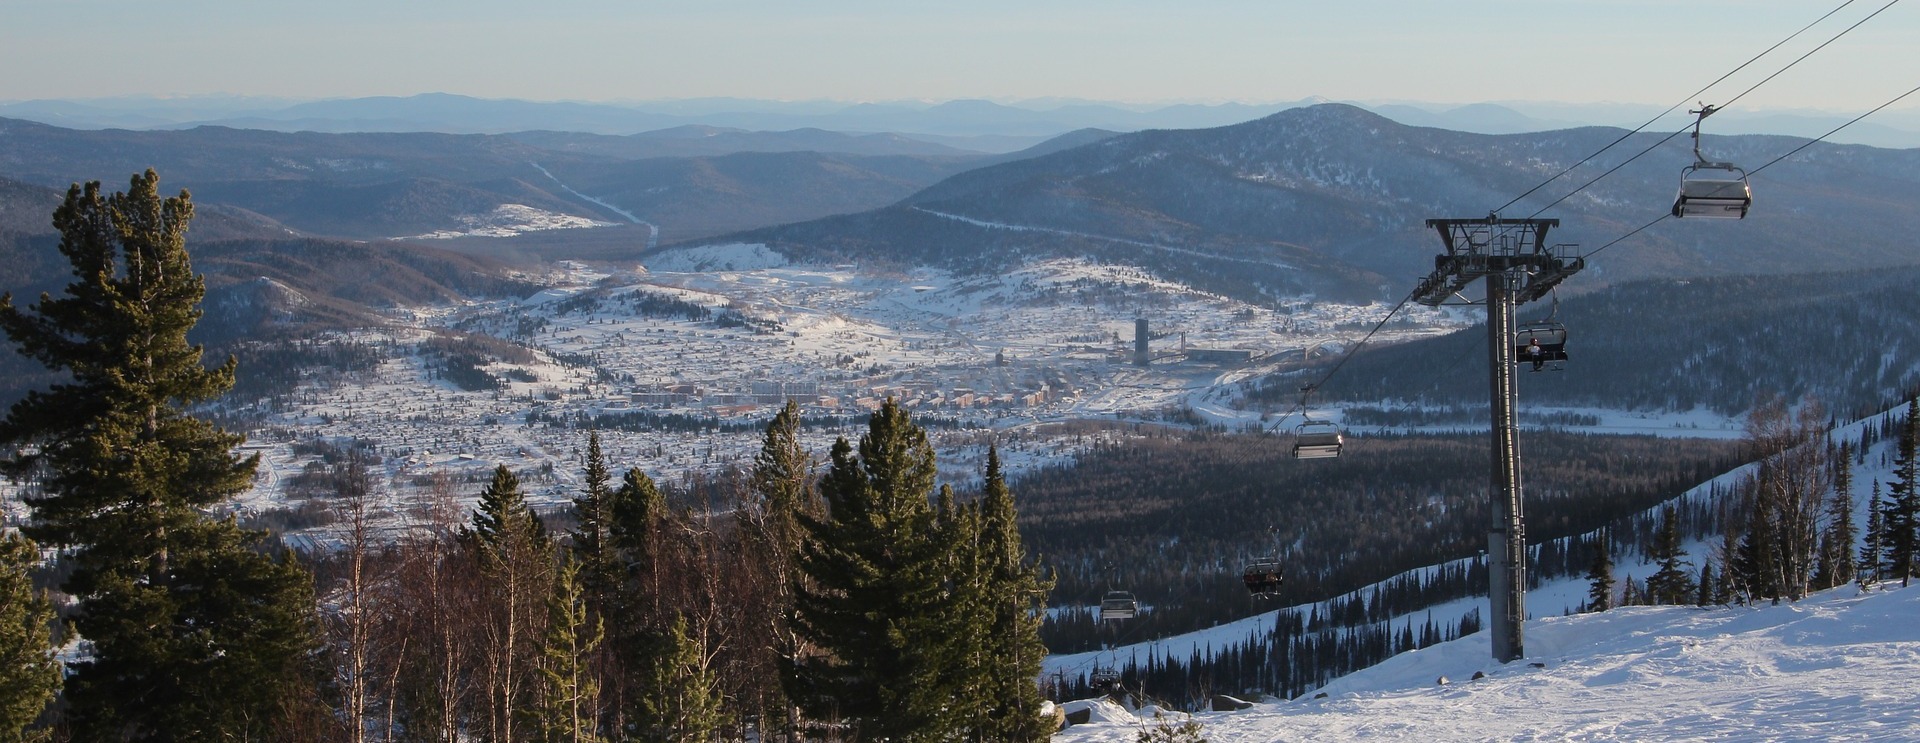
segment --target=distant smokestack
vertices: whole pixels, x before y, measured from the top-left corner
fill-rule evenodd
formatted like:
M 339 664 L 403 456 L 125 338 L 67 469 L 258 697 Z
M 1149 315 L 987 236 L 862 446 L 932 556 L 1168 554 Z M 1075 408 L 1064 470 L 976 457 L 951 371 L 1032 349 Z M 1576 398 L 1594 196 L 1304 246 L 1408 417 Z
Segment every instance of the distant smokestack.
M 1149 321 L 1145 318 L 1137 318 L 1135 329 L 1135 355 L 1134 364 L 1144 367 L 1150 365 L 1149 338 Z

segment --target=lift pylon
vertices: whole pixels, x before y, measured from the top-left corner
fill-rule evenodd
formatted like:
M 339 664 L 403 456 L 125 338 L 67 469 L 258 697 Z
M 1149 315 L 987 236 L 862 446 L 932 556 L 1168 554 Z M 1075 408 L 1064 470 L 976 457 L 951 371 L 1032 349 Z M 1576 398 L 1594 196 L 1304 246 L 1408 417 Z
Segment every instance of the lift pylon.
M 1488 543 L 1490 628 L 1493 658 L 1505 663 L 1524 657 L 1526 557 L 1517 430 L 1513 307 L 1546 296 L 1557 284 L 1584 268 L 1584 261 L 1567 246 L 1548 246 L 1545 238 L 1558 219 L 1504 219 L 1491 215 L 1482 219 L 1430 219 L 1425 223 L 1439 233 L 1447 251 L 1436 257 L 1434 272 L 1421 280 L 1414 293 L 1414 301 L 1435 307 L 1457 297 L 1462 305 L 1473 303 L 1458 294 L 1476 280 L 1485 279 L 1490 370 L 1490 405 L 1492 422 L 1491 493 L 1494 508 Z

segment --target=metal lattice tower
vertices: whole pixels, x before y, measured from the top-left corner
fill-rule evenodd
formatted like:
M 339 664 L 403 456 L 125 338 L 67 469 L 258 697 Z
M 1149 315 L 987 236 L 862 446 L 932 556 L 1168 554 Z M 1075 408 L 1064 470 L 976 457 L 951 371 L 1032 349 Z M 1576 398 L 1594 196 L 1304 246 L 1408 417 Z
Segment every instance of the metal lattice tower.
M 1438 306 L 1458 297 L 1460 305 L 1473 303 L 1458 294 L 1474 281 L 1485 278 L 1490 370 L 1490 402 L 1492 425 L 1491 493 L 1494 509 L 1488 544 L 1490 627 L 1493 658 L 1506 663 L 1524 657 L 1523 627 L 1525 618 L 1526 554 L 1517 430 L 1513 307 L 1546 296 L 1556 285 L 1584 267 L 1584 261 L 1566 246 L 1546 246 L 1547 232 L 1558 225 L 1558 219 L 1504 219 L 1493 215 L 1480 219 L 1430 219 L 1425 223 L 1439 232 L 1447 252 L 1436 257 L 1436 269 L 1418 284 L 1412 298 L 1423 305 Z

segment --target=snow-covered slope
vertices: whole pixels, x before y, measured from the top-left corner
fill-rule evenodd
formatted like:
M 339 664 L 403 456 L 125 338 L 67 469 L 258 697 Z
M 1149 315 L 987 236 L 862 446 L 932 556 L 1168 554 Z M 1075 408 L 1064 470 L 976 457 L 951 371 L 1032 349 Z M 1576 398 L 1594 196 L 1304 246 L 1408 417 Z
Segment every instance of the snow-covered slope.
M 1732 608 L 1626 607 L 1599 614 L 1544 618 L 1527 623 L 1528 660 L 1503 666 L 1491 660 L 1485 632 L 1399 656 L 1329 684 L 1323 697 L 1263 702 L 1240 712 L 1198 713 L 1206 738 L 1213 742 L 1366 740 L 1465 741 L 1560 740 L 1621 741 L 1680 740 L 1753 741 L 1920 740 L 1920 707 L 1915 707 L 1913 681 L 1920 668 L 1920 587 L 1861 593 L 1849 585 L 1794 604 Z M 1140 724 L 1109 714 L 1106 721 L 1073 727 L 1054 737 L 1055 742 L 1134 741 Z

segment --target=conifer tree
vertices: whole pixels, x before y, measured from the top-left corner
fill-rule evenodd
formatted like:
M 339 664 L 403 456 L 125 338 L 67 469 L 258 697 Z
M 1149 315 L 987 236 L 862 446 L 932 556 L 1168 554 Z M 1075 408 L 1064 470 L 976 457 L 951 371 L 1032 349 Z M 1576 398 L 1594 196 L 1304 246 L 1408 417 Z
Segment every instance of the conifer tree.
M 1590 585 L 1587 603 L 1587 612 L 1602 612 L 1613 608 L 1613 591 L 1615 580 L 1613 573 L 1614 565 L 1611 554 L 1611 540 L 1604 530 L 1593 540 L 1594 559 L 1587 575 Z
M 648 665 L 647 693 L 642 695 L 641 708 L 634 724 L 639 727 L 634 739 L 651 743 L 703 743 L 710 740 L 725 721 L 717 681 L 700 656 L 706 651 L 702 643 L 690 636 L 685 616 L 676 616 L 666 632 L 659 651 Z
M 1744 581 L 1738 568 L 1740 548 L 1743 537 L 1737 518 L 1741 511 L 1736 499 L 1726 506 L 1721 518 L 1722 530 L 1721 543 L 1717 549 L 1720 565 L 1716 593 L 1724 604 L 1744 603 L 1748 598 L 1749 587 Z
M 484 646 L 490 737 L 495 740 L 516 740 L 515 726 L 523 714 L 531 675 L 530 662 L 544 623 L 543 607 L 549 590 L 551 560 L 550 547 L 540 520 L 528 506 L 516 476 L 503 464 L 497 466 L 489 486 L 482 493 L 464 540 L 476 554 L 482 573 L 489 581 L 494 601 L 485 623 Z
M 1880 481 L 1875 480 L 1871 490 L 1868 511 L 1869 520 L 1866 527 L 1856 569 L 1856 581 L 1863 592 L 1878 583 L 1884 577 L 1883 562 L 1885 543 L 1884 513 L 1885 505 Z
M 943 615 L 934 619 L 945 627 L 952 640 L 944 649 L 945 653 L 931 662 L 943 668 L 954 699 L 956 731 L 962 738 L 979 738 L 989 717 L 986 691 L 993 665 L 988 658 L 989 608 L 993 605 L 991 571 L 987 568 L 979 504 L 959 505 L 950 486 L 940 485 L 936 502 L 935 548 L 944 563 L 939 573 L 945 577 Z
M 1715 586 L 1713 564 L 1711 559 L 1703 561 L 1699 579 L 1697 599 L 1696 605 L 1703 608 L 1720 603 Z
M 1735 569 L 1740 585 L 1746 589 L 1748 600 L 1769 599 L 1777 602 L 1782 597 L 1777 550 L 1777 531 L 1775 523 L 1769 519 L 1769 512 L 1750 494 L 1747 498 L 1747 524 L 1738 548 Z
M 1656 572 L 1647 578 L 1646 585 L 1647 603 L 1657 605 L 1677 605 L 1686 603 L 1693 594 L 1694 586 L 1690 573 L 1681 567 L 1691 564 L 1683 559 L 1687 554 L 1680 542 L 1677 507 L 1669 505 L 1662 509 L 1661 522 L 1649 555 L 1657 565 Z
M 44 593 L 34 589 L 30 573 L 40 562 L 38 548 L 32 541 L 19 534 L 0 534 L 0 743 L 33 740 L 25 731 L 54 699 L 61 683 L 61 666 L 55 658 L 52 638 L 53 606 Z
M 644 722 L 646 697 L 652 693 L 649 674 L 667 639 L 663 596 L 667 557 L 661 528 L 667 516 L 666 500 L 651 478 L 637 469 L 628 469 L 604 510 L 608 517 L 605 548 L 613 577 L 601 602 L 606 616 L 614 619 L 605 644 L 615 670 L 609 674 L 609 705 L 614 716 L 610 728 L 628 733 Z
M 800 416 L 797 404 L 790 399 L 768 424 L 750 476 L 750 487 L 755 500 L 746 510 L 752 560 L 764 579 L 768 595 L 762 606 L 755 607 L 755 624 L 765 632 L 760 641 L 773 678 L 777 679 L 779 667 L 808 651 L 789 625 L 796 579 L 795 566 L 803 536 L 800 519 L 803 514 L 818 516 L 810 485 L 811 459 L 799 440 Z M 765 698 L 760 703 L 781 709 L 779 724 L 789 729 L 799 726 L 798 711 L 786 698 L 781 684 L 775 683 L 757 689 Z
M 1907 585 L 1916 568 L 1916 551 L 1920 549 L 1920 396 L 1911 400 L 1899 436 L 1892 480 L 1888 485 L 1889 497 L 1884 507 L 1881 538 L 1887 555 L 1883 568 L 1883 579 L 1900 578 L 1903 587 Z
M 598 733 L 599 684 L 590 667 L 590 662 L 605 636 L 603 618 L 588 611 L 579 560 L 568 558 L 556 572 L 548 602 L 547 632 L 542 643 L 538 669 L 541 683 L 536 715 L 540 740 L 549 743 L 597 743 L 604 740 Z
M 785 406 L 769 423 L 761 450 L 756 454 L 750 478 L 753 492 L 760 498 L 769 539 L 774 543 L 773 554 L 785 556 L 797 555 L 802 536 L 798 521 L 800 513 L 815 513 L 808 484 L 811 462 L 799 439 L 799 409 L 790 399 Z
M 793 627 L 820 651 L 793 663 L 785 673 L 789 692 L 814 719 L 837 718 L 853 724 L 861 739 L 944 740 L 954 732 L 954 710 L 970 708 L 970 700 L 956 700 L 940 662 L 956 640 L 941 624 L 950 603 L 935 514 L 930 502 L 936 473 L 934 455 L 924 433 L 891 398 L 872 416 L 857 453 L 843 437 L 832 445 L 829 468 L 819 486 L 828 508 L 825 519 L 801 518 L 808 535 L 799 566 L 807 580 L 798 587 Z
M 188 407 L 216 399 L 233 385 L 234 359 L 212 370 L 201 366 L 202 349 L 186 340 L 201 315 L 202 279 L 193 273 L 184 240 L 194 210 L 187 194 L 162 199 L 154 171 L 133 176 L 128 192 L 105 196 L 97 182 L 71 187 L 53 219 L 75 278 L 59 297 L 44 294 L 31 312 L 14 306 L 11 295 L 0 297 L 0 326 L 24 354 L 65 375 L 65 381 L 15 402 L 0 428 L 0 444 L 15 447 L 4 468 L 11 477 L 35 476 L 41 494 L 27 499 L 34 519 L 26 531 L 43 542 L 68 549 L 72 571 L 61 587 L 80 601 L 72 627 L 90 643 L 91 656 L 70 666 L 66 717 L 77 740 L 203 740 L 227 737 L 263 738 L 285 730 L 275 723 L 307 709 L 319 668 L 310 658 L 318 640 L 311 577 L 294 564 L 267 555 L 262 536 L 209 516 L 206 510 L 249 488 L 258 459 L 230 454 L 243 439 L 188 413 Z
M 607 524 L 610 518 L 608 511 L 612 498 L 609 473 L 606 466 L 598 432 L 593 430 L 589 435 L 584 474 L 584 486 L 579 497 L 573 499 L 576 527 L 571 533 L 571 552 L 579 562 L 580 579 L 589 603 L 597 611 L 601 609 L 599 603 L 611 589 L 611 584 L 616 581 L 614 563 L 607 545 Z
M 980 504 L 982 554 L 988 576 L 986 596 L 989 600 L 985 658 L 992 664 L 986 676 L 986 718 L 979 726 L 984 739 L 1002 741 L 1039 741 L 1049 738 L 1050 724 L 1036 713 L 1042 701 L 1036 683 L 1046 651 L 1039 632 L 1052 582 L 1041 574 L 1037 561 L 1030 561 L 1019 535 L 1013 494 L 1005 482 L 996 446 L 990 444 L 985 473 L 985 492 Z
M 1852 474 L 1853 454 L 1852 443 L 1843 443 L 1834 461 L 1833 491 L 1827 505 L 1826 527 L 1822 530 L 1820 551 L 1813 581 L 1814 588 L 1825 589 L 1851 583 L 1854 575 L 1853 546 L 1859 537 L 1853 516 L 1855 503 L 1852 494 Z

